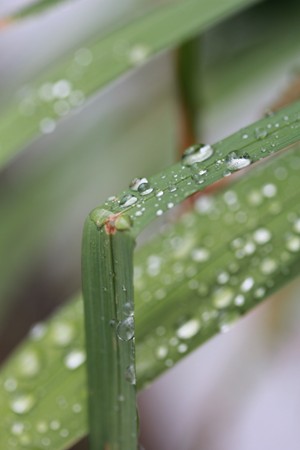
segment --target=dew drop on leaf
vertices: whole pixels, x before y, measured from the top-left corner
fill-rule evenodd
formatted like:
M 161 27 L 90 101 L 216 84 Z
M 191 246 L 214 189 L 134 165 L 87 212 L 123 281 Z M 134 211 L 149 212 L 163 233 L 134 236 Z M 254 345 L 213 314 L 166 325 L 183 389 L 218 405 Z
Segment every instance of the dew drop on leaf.
M 136 383 L 136 377 L 134 365 L 129 365 L 126 370 L 125 373 L 125 378 L 130 384 L 135 385 Z
M 218 309 L 222 309 L 228 307 L 231 303 L 233 299 L 234 295 L 234 294 L 233 290 L 229 287 L 224 287 L 217 289 L 213 294 L 212 299 L 213 305 Z
M 74 370 L 81 366 L 85 361 L 86 357 L 85 353 L 81 350 L 73 350 L 67 354 L 64 360 L 64 363 L 67 368 L 71 370 Z
M 126 194 L 120 199 L 119 204 L 122 208 L 125 208 L 131 206 L 137 202 L 137 197 L 136 197 L 133 195 L 130 194 Z
M 191 166 L 194 164 L 202 162 L 208 159 L 212 156 L 214 151 L 212 147 L 210 145 L 204 144 L 197 144 L 187 148 L 183 154 L 182 159 L 182 164 L 185 166 Z
M 189 339 L 196 335 L 200 329 L 201 327 L 199 320 L 195 319 L 190 319 L 179 327 L 177 330 L 176 334 L 178 338 L 183 339 Z
M 11 409 L 14 413 L 19 414 L 24 414 L 30 411 L 36 402 L 34 396 L 31 394 L 20 394 L 13 399 L 10 404 Z
M 300 251 L 300 239 L 298 236 L 294 235 L 289 235 L 286 241 L 286 249 L 293 253 L 296 252 Z
M 232 171 L 237 171 L 246 167 L 251 164 L 251 159 L 247 152 L 241 151 L 233 151 L 227 155 L 226 161 L 226 165 L 229 170 Z
M 116 331 L 118 338 L 123 341 L 128 341 L 134 338 L 134 320 L 133 316 L 130 316 L 125 319 L 119 322 L 117 326 Z

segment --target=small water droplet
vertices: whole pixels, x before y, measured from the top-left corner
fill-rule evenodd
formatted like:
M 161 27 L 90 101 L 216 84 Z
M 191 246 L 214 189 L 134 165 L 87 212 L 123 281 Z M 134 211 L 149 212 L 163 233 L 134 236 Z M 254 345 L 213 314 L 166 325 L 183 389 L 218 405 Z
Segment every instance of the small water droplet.
M 52 420 L 50 423 L 50 429 L 54 431 L 55 431 L 59 429 L 61 425 L 59 421 L 57 420 Z
M 4 389 L 8 392 L 14 392 L 16 390 L 17 386 L 17 381 L 13 378 L 7 378 L 4 382 Z
M 31 339 L 37 341 L 43 338 L 46 333 L 47 329 L 46 325 L 42 323 L 36 323 L 31 329 L 29 333 Z
M 156 211 L 156 216 L 161 216 L 163 214 L 163 210 L 160 209 Z
M 196 248 L 192 250 L 191 255 L 193 261 L 198 262 L 204 262 L 208 260 L 210 256 L 210 252 L 207 249 L 203 248 Z
M 237 306 L 241 306 L 244 305 L 245 301 L 245 297 L 242 295 L 240 294 L 236 296 L 234 300 L 234 304 Z
M 75 52 L 75 54 L 74 59 L 77 64 L 83 66 L 87 66 L 92 63 L 93 57 L 92 52 L 87 48 L 81 48 Z
M 264 139 L 266 136 L 267 138 L 268 132 L 265 128 L 257 127 L 255 130 L 255 135 L 257 139 Z
M 77 403 L 75 403 L 72 407 L 72 411 L 77 414 L 81 412 L 82 412 L 82 408 L 81 404 Z
M 256 243 L 260 245 L 263 245 L 270 241 L 272 235 L 271 234 L 269 230 L 265 228 L 258 228 L 253 234 L 253 238 Z
M 148 57 L 150 53 L 150 49 L 146 46 L 142 44 L 135 44 L 130 50 L 128 55 L 130 62 L 134 65 L 138 65 L 143 63 Z
M 223 287 L 218 289 L 213 293 L 212 300 L 213 305 L 218 309 L 222 309 L 228 307 L 231 303 L 233 299 L 234 295 L 234 294 L 233 290 L 229 287 Z
M 169 192 L 173 193 L 174 192 L 178 189 L 177 188 L 175 185 L 169 185 L 168 188 Z
M 125 372 L 125 378 L 130 384 L 135 385 L 136 383 L 136 378 L 135 369 L 133 365 L 129 365 L 131 366 L 128 366 Z
M 288 251 L 295 253 L 293 252 L 298 252 L 300 249 L 300 239 L 298 236 L 294 235 L 289 235 L 286 241 L 286 247 Z
M 254 279 L 252 277 L 248 277 L 242 282 L 241 286 L 241 290 L 244 292 L 247 292 L 251 290 L 254 285 Z
M 27 350 L 20 354 L 20 355 L 18 359 L 18 371 L 20 375 L 20 376 L 24 377 L 29 378 L 36 376 L 39 372 L 41 367 L 40 359 L 36 351 L 32 350 Z
M 195 319 L 190 319 L 179 327 L 177 330 L 176 334 L 178 338 L 183 339 L 189 339 L 196 335 L 200 329 L 201 327 L 199 320 Z
M 277 188 L 274 184 L 270 183 L 263 185 L 262 191 L 263 195 L 268 198 L 272 198 L 272 197 L 276 196 L 277 192 Z
M 160 360 L 165 358 L 168 354 L 168 348 L 164 346 L 160 346 L 157 348 L 155 353 L 157 358 L 160 359 Z
M 220 331 L 223 333 L 225 333 L 229 331 L 237 320 L 240 318 L 240 314 L 237 312 L 231 311 L 233 312 L 229 312 L 223 313 L 220 319 L 219 324 Z
M 233 151 L 227 155 L 226 162 L 227 168 L 231 171 L 237 171 L 246 167 L 251 164 L 251 159 L 247 152 L 241 151 Z
M 14 398 L 10 404 L 11 409 L 14 413 L 19 414 L 24 414 L 30 411 L 34 405 L 35 403 L 35 398 L 30 394 L 21 394 Z
M 118 338 L 123 341 L 128 341 L 134 338 L 134 320 L 133 316 L 130 316 L 118 323 L 116 331 Z
M 296 233 L 300 233 L 300 218 L 298 218 L 294 223 L 293 228 Z
M 203 162 L 204 161 L 208 159 L 212 156 L 214 151 L 212 147 L 210 145 L 204 144 L 197 144 L 187 148 L 183 154 L 182 159 L 182 164 L 185 166 L 191 166 L 197 163 Z
M 126 194 L 120 199 L 119 204 L 122 208 L 125 208 L 134 205 L 137 201 L 138 199 L 134 195 L 128 194 Z
M 63 346 L 68 346 L 72 341 L 74 337 L 75 333 L 75 331 L 72 325 L 66 322 L 54 322 L 51 327 L 50 335 L 53 343 L 58 346 L 65 347 Z
M 71 352 L 67 354 L 64 360 L 64 363 L 67 368 L 71 370 L 74 370 L 81 366 L 85 361 L 86 357 L 85 353 L 81 350 L 72 350 Z
M 24 429 L 25 428 L 23 423 L 19 422 L 14 422 L 11 427 L 11 433 L 18 436 L 19 435 L 21 435 L 23 433 Z
M 40 121 L 40 128 L 41 132 L 45 134 L 49 134 L 53 132 L 55 130 L 56 124 L 54 120 L 48 117 L 44 118 Z
M 61 98 L 61 99 L 65 98 L 69 96 L 71 92 L 71 85 L 69 81 L 64 79 L 60 80 L 54 84 L 52 89 L 52 93 L 55 98 Z

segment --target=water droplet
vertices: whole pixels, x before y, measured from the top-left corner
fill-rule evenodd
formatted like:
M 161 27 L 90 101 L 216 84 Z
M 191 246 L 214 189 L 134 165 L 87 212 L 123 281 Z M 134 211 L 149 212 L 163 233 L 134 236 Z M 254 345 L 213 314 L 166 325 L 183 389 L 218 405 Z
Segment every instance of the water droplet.
M 220 272 L 217 277 L 217 280 L 219 284 L 224 284 L 228 282 L 230 276 L 229 275 L 227 272 Z
M 79 65 L 83 66 L 87 66 L 92 63 L 93 57 L 92 52 L 87 48 L 81 48 L 75 52 L 75 57 L 74 55 L 75 62 Z
M 182 344 L 179 344 L 178 348 L 178 352 L 180 353 L 184 353 L 188 350 L 188 346 L 184 343 L 180 343 Z
M 204 262 L 208 260 L 210 256 L 210 252 L 207 249 L 203 248 L 195 248 L 197 249 L 193 249 L 191 253 L 191 258 L 192 256 L 193 261 L 198 262 Z
M 202 144 L 197 144 L 187 148 L 183 154 L 182 159 L 182 164 L 185 166 L 191 166 L 194 164 L 202 162 L 206 160 L 212 156 L 214 151 L 212 147 L 210 145 Z
M 271 234 L 269 230 L 265 228 L 258 228 L 253 234 L 253 238 L 256 243 L 260 245 L 266 244 L 266 243 L 270 241 L 272 235 Z
M 286 242 L 286 248 L 291 252 L 298 252 L 300 249 L 300 239 L 298 236 L 294 235 L 289 235 Z
M 150 53 L 150 49 L 146 46 L 142 44 L 135 44 L 130 50 L 128 55 L 130 62 L 134 65 L 138 65 L 143 63 L 148 57 Z
M 81 350 L 72 350 L 71 352 L 67 354 L 64 360 L 64 363 L 67 368 L 71 370 L 74 370 L 81 366 L 85 361 L 86 357 L 85 353 Z
M 54 431 L 55 431 L 59 429 L 61 425 L 59 421 L 57 420 L 52 420 L 50 423 L 50 429 Z
M 135 385 L 136 383 L 136 378 L 135 369 L 133 365 L 129 365 L 131 366 L 128 366 L 125 372 L 125 378 L 130 384 Z
M 300 233 L 300 218 L 298 218 L 294 223 L 293 228 L 296 233 Z
M 134 338 L 134 320 L 133 316 L 130 316 L 118 323 L 116 331 L 118 338 L 123 341 L 128 341 Z
M 196 335 L 200 329 L 201 327 L 199 320 L 195 319 L 191 319 L 186 322 L 180 326 L 177 330 L 176 335 L 181 339 L 189 339 Z
M 4 389 L 8 392 L 14 392 L 16 390 L 17 386 L 17 381 L 13 378 L 7 378 L 4 382 Z
M 66 322 L 56 322 L 52 324 L 50 334 L 52 342 L 56 345 L 59 346 L 63 347 L 69 345 L 72 341 L 74 337 L 75 333 L 75 331 L 72 325 Z
M 62 98 L 60 99 L 66 98 L 70 95 L 71 91 L 71 85 L 69 81 L 64 79 L 60 80 L 54 84 L 52 89 L 52 93 L 55 98 Z
M 54 120 L 48 117 L 44 118 L 40 121 L 40 129 L 42 133 L 47 134 L 53 132 L 56 126 L 56 124 Z
M 160 216 L 163 215 L 163 210 L 160 209 L 156 211 L 156 216 Z
M 268 198 L 272 198 L 272 197 L 276 196 L 277 192 L 277 188 L 274 184 L 270 183 L 267 184 L 262 187 L 262 192 L 264 196 Z
M 39 96 L 42 101 L 49 102 L 53 100 L 53 85 L 50 83 L 45 83 L 41 85 L 38 90 L 38 94 Z
M 236 296 L 234 300 L 234 304 L 237 306 L 241 306 L 244 305 L 245 301 L 245 297 L 242 295 L 240 294 Z
M 157 358 L 160 359 L 160 360 L 165 358 L 168 354 L 168 348 L 164 346 L 160 346 L 157 348 L 155 353 Z
M 241 286 L 241 290 L 244 292 L 247 292 L 251 290 L 251 289 L 254 285 L 254 279 L 252 277 L 248 277 L 242 282 Z
M 173 193 L 174 192 L 178 189 L 177 188 L 175 185 L 169 185 L 168 188 L 169 192 Z
M 170 209 L 174 207 L 174 203 L 170 202 L 167 204 L 167 208 Z
M 136 203 L 138 199 L 134 195 L 128 194 L 126 194 L 120 199 L 119 204 L 122 208 L 125 208 L 131 206 Z
M 46 325 L 42 323 L 36 323 L 31 329 L 29 333 L 31 339 L 37 341 L 43 338 L 46 333 L 47 329 Z
M 129 186 L 131 190 L 136 191 L 137 191 L 142 195 L 146 195 L 152 192 L 153 190 L 153 188 L 151 188 L 147 178 L 136 178 L 134 179 L 133 179 Z
M 14 398 L 10 404 L 11 410 L 15 413 L 20 414 L 24 414 L 30 411 L 34 405 L 35 403 L 35 398 L 30 394 L 24 394 L 18 396 Z
M 268 132 L 267 130 L 263 128 L 257 127 L 255 130 L 255 135 L 257 139 L 263 139 L 268 136 Z
M 229 312 L 223 313 L 220 319 L 219 324 L 220 331 L 223 333 L 225 333 L 229 331 L 237 320 L 240 318 L 240 314 L 237 312 L 236 312 L 232 311 L 234 312 Z
M 36 430 L 40 433 L 46 433 L 48 430 L 48 426 L 46 422 L 44 421 L 39 421 L 36 426 Z
M 260 269 L 263 274 L 267 275 L 273 273 L 277 268 L 277 264 L 275 260 L 270 258 L 266 258 L 264 259 L 263 259 L 260 265 Z
M 19 422 L 14 422 L 11 427 L 11 430 L 12 434 L 17 435 L 19 435 L 23 433 L 24 429 L 25 428 L 23 423 Z
M 27 350 L 20 354 L 17 364 L 18 364 L 18 371 L 20 375 L 20 376 L 25 377 L 29 377 L 28 378 L 36 376 L 39 372 L 41 367 L 40 360 L 36 351 L 32 350 Z
M 236 171 L 244 168 L 251 164 L 251 159 L 247 152 L 241 151 L 233 151 L 227 155 L 226 162 L 227 168 L 231 171 Z
M 213 305 L 218 309 L 227 308 L 225 307 L 229 306 L 233 299 L 234 294 L 233 290 L 229 287 L 223 287 L 218 289 L 213 293 L 212 300 Z
M 81 412 L 82 412 L 82 408 L 81 404 L 77 403 L 75 403 L 72 407 L 72 411 L 77 414 Z

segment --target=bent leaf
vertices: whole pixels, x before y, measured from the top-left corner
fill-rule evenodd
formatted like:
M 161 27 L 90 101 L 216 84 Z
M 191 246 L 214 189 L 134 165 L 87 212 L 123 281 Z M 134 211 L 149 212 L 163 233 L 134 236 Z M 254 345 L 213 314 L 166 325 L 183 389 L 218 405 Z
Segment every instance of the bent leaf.
M 225 191 L 215 197 L 200 197 L 195 206 L 195 211 L 187 214 L 178 223 L 136 254 L 135 265 L 137 378 L 139 389 L 217 332 L 226 332 L 231 325 L 248 311 L 294 277 L 299 274 L 300 250 L 300 209 L 298 200 L 300 192 L 299 173 L 300 163 L 299 146 L 269 160 Z M 82 302 L 80 298 L 63 307 L 47 322 L 34 326 L 27 340 L 15 353 L 2 369 L 0 398 L 2 409 L 0 441 L 1 447 L 11 450 L 21 446 L 33 449 L 48 446 L 54 450 L 64 449 L 86 433 L 86 385 L 84 365 L 83 320 Z

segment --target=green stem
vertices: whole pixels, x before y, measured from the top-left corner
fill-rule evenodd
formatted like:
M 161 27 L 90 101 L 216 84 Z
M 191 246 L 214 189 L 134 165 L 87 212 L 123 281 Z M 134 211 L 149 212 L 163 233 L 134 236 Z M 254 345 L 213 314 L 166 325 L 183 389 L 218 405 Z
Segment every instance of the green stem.
M 95 209 L 87 219 L 84 227 L 82 253 L 82 278 L 85 314 L 85 321 L 88 385 L 88 400 L 90 439 L 90 450 L 131 450 L 137 447 L 137 422 L 135 376 L 134 341 L 133 296 L 133 251 L 135 243 L 129 232 L 125 230 L 121 231 L 105 226 L 110 221 L 109 217 L 101 215 L 103 210 Z M 104 220 L 99 222 L 99 216 Z

